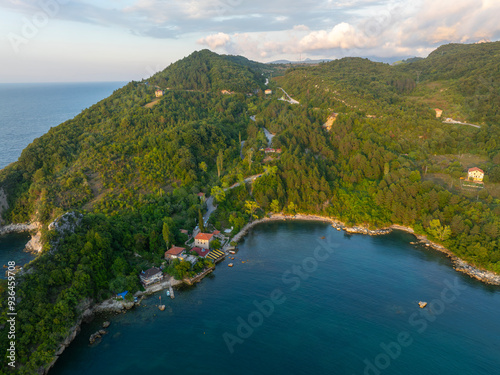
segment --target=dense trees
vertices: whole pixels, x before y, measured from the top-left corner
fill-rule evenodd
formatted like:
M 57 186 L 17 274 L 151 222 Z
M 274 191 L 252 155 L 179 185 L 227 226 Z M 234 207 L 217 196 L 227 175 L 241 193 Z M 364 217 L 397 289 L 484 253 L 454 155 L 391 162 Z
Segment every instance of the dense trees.
M 451 184 L 438 183 L 430 175 L 437 172 L 455 181 L 465 173 L 460 161 L 463 154 L 477 155 L 491 182 L 500 181 L 500 129 L 496 110 L 498 72 L 490 63 L 499 44 L 476 47 L 447 46 L 423 60 L 416 60 L 394 67 L 361 59 L 344 59 L 316 66 L 294 67 L 270 83 L 274 90 L 278 84 L 302 104 L 294 105 L 261 95 L 246 95 L 264 87 L 262 72 L 277 69 L 236 57 L 216 55 L 207 51 L 198 52 L 144 82 L 132 82 L 104 100 L 39 138 L 24 150 L 18 162 L 0 171 L 0 186 L 7 191 L 10 209 L 2 215 L 7 221 L 20 222 L 36 219 L 46 224 L 68 210 L 81 212 L 82 224 L 64 236 L 44 228 L 45 252 L 27 267 L 19 287 L 19 360 L 25 373 L 32 373 L 40 366 L 51 361 L 58 344 L 81 313 L 85 301 L 99 301 L 124 290 L 138 290 L 138 273 L 152 265 L 159 266 L 169 245 L 182 245 L 188 239 L 179 229 L 205 228 L 202 211 L 207 207 L 198 197 L 199 191 L 213 196 L 218 207 L 209 222 L 219 229 L 232 227 L 235 234 L 248 222 L 270 213 L 312 213 L 333 216 L 347 223 L 379 227 L 394 223 L 407 225 L 441 243 L 470 262 L 500 272 L 498 241 L 500 230 L 500 200 L 486 189 L 475 195 L 458 189 Z M 426 96 L 434 85 L 454 92 L 446 97 L 461 112 L 482 120 L 481 129 L 443 124 L 435 115 Z M 469 68 L 481 71 L 481 64 L 468 58 L 453 62 L 469 48 L 491 68 L 489 78 L 472 84 Z M 167 271 L 178 279 L 195 274 L 210 263 L 173 262 Z M 282 149 L 281 153 L 264 153 L 268 143 L 263 127 L 275 134 L 271 146 Z M 155 103 L 150 103 L 157 85 L 168 91 Z M 335 120 L 328 132 L 322 125 L 334 113 Z M 245 176 L 263 174 L 252 183 L 244 183 Z M 470 105 L 478 94 L 487 104 Z M 415 80 L 415 69 L 423 72 L 418 86 Z M 222 95 L 221 90 L 236 91 L 230 95 Z M 475 85 L 473 91 L 466 91 L 467 85 Z M 464 95 L 455 95 L 460 87 Z M 2 335 L 0 350 L 6 341 Z M 3 312 L 0 324 L 7 318 Z

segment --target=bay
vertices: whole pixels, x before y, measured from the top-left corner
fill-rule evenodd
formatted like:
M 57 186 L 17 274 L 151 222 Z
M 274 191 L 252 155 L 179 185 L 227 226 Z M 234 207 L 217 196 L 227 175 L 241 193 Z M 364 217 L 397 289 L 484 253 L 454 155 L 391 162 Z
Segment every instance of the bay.
M 258 225 L 244 239 L 234 260 L 226 260 L 218 266 L 215 272 L 194 287 L 186 287 L 177 292 L 174 300 L 166 299 L 164 292 L 146 299 L 139 308 L 117 316 L 99 316 L 92 323 L 83 325 L 81 332 L 52 369 L 50 375 L 75 374 L 133 374 L 137 373 L 220 374 L 422 374 L 494 374 L 500 367 L 500 322 L 497 317 L 500 306 L 499 288 L 485 285 L 453 270 L 449 260 L 442 254 L 409 244 L 415 237 L 402 231 L 379 237 L 358 235 L 348 236 L 323 223 L 301 222 L 275 222 Z M 88 337 L 99 328 L 105 319 L 112 319 L 109 332 L 98 345 L 89 346 Z M 159 295 L 168 308 L 162 312 L 158 310 Z M 420 299 L 430 303 L 424 310 L 417 307 Z M 227 268 L 227 262 L 233 262 L 235 267 Z M 265 302 L 274 298 L 275 303 Z

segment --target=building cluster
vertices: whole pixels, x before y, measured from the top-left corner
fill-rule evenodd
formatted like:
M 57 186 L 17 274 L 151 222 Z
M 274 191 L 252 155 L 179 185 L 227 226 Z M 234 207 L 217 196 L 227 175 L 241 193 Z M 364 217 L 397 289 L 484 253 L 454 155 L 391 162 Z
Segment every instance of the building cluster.
M 189 262 L 194 265 L 198 261 L 199 257 L 213 261 L 215 263 L 224 258 L 225 254 L 222 250 L 212 248 L 212 242 L 215 238 L 220 236 L 220 232 L 216 230 L 211 233 L 198 233 L 194 238 L 194 246 L 190 248 L 174 246 L 164 253 L 165 260 L 170 261 L 177 259 Z M 156 267 L 152 267 L 146 271 L 142 271 L 139 276 L 142 283 L 145 287 L 154 284 L 163 280 L 164 275 L 162 270 Z M 186 230 L 182 230 L 183 232 L 187 232 Z M 192 255 L 194 251 L 196 255 Z

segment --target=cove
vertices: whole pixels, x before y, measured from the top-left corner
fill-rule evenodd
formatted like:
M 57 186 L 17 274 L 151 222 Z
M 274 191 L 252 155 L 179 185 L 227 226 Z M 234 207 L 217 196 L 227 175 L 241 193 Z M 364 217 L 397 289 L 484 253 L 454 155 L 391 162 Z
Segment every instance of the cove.
M 32 254 L 24 251 L 24 249 L 30 238 L 29 233 L 11 233 L 0 236 L 0 266 L 6 265 L 9 261 L 14 261 L 17 265 L 22 266 L 34 259 L 36 257 Z M 4 278 L 4 268 L 1 268 L 0 278 Z
M 409 244 L 415 239 L 411 234 L 397 231 L 385 236 L 344 235 L 325 223 L 289 221 L 264 223 L 253 228 L 240 245 L 234 261 L 227 259 L 219 265 L 214 273 L 195 286 L 182 288 L 173 300 L 166 300 L 164 292 L 145 299 L 141 306 L 125 314 L 97 317 L 92 323 L 82 326 L 82 331 L 57 362 L 49 374 L 146 374 L 161 373 L 196 374 L 396 374 L 494 374 L 500 367 L 500 320 L 500 289 L 479 282 L 454 271 L 448 258 L 441 253 Z M 112 322 L 109 331 L 98 345 L 89 346 L 88 338 L 107 318 Z M 276 296 L 271 313 L 260 305 Z M 157 308 L 159 294 L 167 307 L 163 313 Z M 224 337 L 237 337 L 231 351 Z M 426 310 L 417 307 L 420 300 L 430 302 Z M 235 267 L 226 267 L 232 261 Z

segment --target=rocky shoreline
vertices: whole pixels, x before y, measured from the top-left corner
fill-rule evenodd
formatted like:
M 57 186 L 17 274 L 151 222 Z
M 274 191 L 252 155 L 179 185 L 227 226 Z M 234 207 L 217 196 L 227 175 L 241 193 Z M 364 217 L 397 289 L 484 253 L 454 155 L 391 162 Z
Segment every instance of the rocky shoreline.
M 115 298 L 111 298 L 92 306 L 92 302 L 88 300 L 81 304 L 80 310 L 83 311 L 77 323 L 70 329 L 67 337 L 60 345 L 55 354 L 55 358 L 53 360 L 48 366 L 39 369 L 38 374 L 42 375 L 47 374 L 51 368 L 55 365 L 60 356 L 76 337 L 81 330 L 81 326 L 83 322 L 88 322 L 92 320 L 96 314 L 103 313 L 113 313 L 118 314 L 123 313 L 139 305 L 143 298 L 156 292 L 167 289 L 171 286 L 177 286 L 184 283 L 181 281 L 172 278 L 161 281 L 161 282 L 147 287 L 145 291 L 138 291 L 133 296 L 138 298 L 137 302 L 132 301 L 118 300 Z
M 347 227 L 344 223 L 332 218 L 323 216 L 302 214 L 292 215 L 274 214 L 269 217 L 257 220 L 249 223 L 243 228 L 233 237 L 232 242 L 239 242 L 248 232 L 252 228 L 256 225 L 261 223 L 274 221 L 295 220 L 318 221 L 331 223 L 333 227 L 343 230 L 349 234 L 361 234 L 373 236 L 390 234 L 393 230 L 401 230 L 413 234 L 417 239 L 420 244 L 446 254 L 452 261 L 453 267 L 456 271 L 464 273 L 484 283 L 492 285 L 500 285 L 500 275 L 493 272 L 481 269 L 468 263 L 451 252 L 450 250 L 439 244 L 429 240 L 426 236 L 422 235 L 416 234 L 412 228 L 394 224 L 389 227 L 372 230 L 362 226 Z

